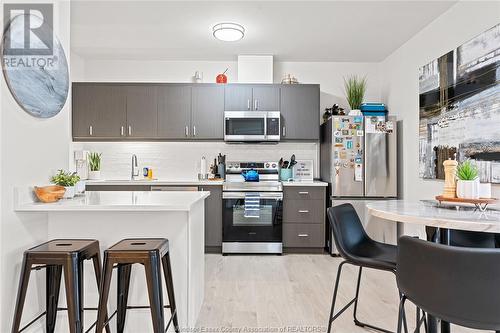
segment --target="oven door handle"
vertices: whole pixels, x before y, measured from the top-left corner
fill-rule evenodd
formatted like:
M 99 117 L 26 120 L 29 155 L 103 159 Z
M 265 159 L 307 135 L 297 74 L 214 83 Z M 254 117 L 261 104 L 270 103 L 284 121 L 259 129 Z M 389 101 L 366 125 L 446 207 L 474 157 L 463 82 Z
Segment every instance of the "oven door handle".
M 283 193 L 281 192 L 223 192 L 223 199 L 245 199 L 245 194 L 250 193 L 259 195 L 259 199 L 275 199 L 282 200 L 283 198 Z

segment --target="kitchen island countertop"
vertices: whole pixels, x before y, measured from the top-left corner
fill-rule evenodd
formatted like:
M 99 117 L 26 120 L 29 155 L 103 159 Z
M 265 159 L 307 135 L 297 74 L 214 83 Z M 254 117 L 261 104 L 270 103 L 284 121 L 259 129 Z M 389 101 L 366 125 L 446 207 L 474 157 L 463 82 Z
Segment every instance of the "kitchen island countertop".
M 87 191 L 84 195 L 76 197 L 72 199 L 62 199 L 57 202 L 51 203 L 46 203 L 30 201 L 22 202 L 21 200 L 16 204 L 15 211 L 22 212 L 37 211 L 41 212 L 58 211 L 189 211 L 194 204 L 210 195 L 210 192 L 205 191 L 181 192 L 162 192 L 140 191 Z

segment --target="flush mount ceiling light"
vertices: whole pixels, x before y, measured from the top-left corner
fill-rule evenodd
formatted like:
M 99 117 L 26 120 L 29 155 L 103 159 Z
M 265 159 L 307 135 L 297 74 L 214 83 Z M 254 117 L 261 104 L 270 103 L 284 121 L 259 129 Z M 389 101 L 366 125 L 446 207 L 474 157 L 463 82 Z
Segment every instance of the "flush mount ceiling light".
M 245 30 L 243 26 L 239 24 L 233 23 L 220 23 L 213 26 L 213 36 L 217 39 L 223 41 L 237 41 L 243 38 Z

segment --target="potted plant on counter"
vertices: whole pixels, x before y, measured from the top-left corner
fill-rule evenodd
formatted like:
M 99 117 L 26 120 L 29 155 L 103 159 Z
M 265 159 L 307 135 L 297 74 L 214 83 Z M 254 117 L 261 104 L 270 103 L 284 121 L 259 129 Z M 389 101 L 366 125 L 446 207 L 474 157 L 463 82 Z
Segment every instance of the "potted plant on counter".
M 347 78 L 344 78 L 344 83 L 346 98 L 351 109 L 351 112 L 349 112 L 349 115 L 361 115 L 360 107 L 363 101 L 366 88 L 367 80 L 366 82 L 366 77 L 361 78 L 356 75 L 352 75 Z
M 467 199 L 477 199 L 479 196 L 479 188 L 478 167 L 468 159 L 458 165 L 456 174 L 458 179 L 457 182 L 457 197 Z
M 101 161 L 101 159 L 102 153 L 92 152 L 88 154 L 89 166 L 90 170 L 89 171 L 89 179 L 92 180 L 96 180 L 100 179 Z
M 65 172 L 67 171 L 62 170 L 58 170 L 58 173 L 51 178 L 51 182 L 57 185 L 62 186 L 64 187 L 66 191 L 65 192 L 63 198 L 73 198 L 75 195 L 75 187 L 76 183 L 80 180 L 80 177 L 75 173 Z

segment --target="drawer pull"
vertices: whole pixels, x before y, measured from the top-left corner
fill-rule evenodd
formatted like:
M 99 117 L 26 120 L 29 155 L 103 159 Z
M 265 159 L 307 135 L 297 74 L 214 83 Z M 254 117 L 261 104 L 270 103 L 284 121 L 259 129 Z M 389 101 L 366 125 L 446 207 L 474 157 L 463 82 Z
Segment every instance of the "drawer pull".
M 301 195 L 307 195 L 310 193 L 306 191 L 303 191 L 298 193 Z
M 307 234 L 298 234 L 298 237 L 309 237 L 309 235 Z
M 309 213 L 309 210 L 301 210 L 297 211 L 300 213 Z

